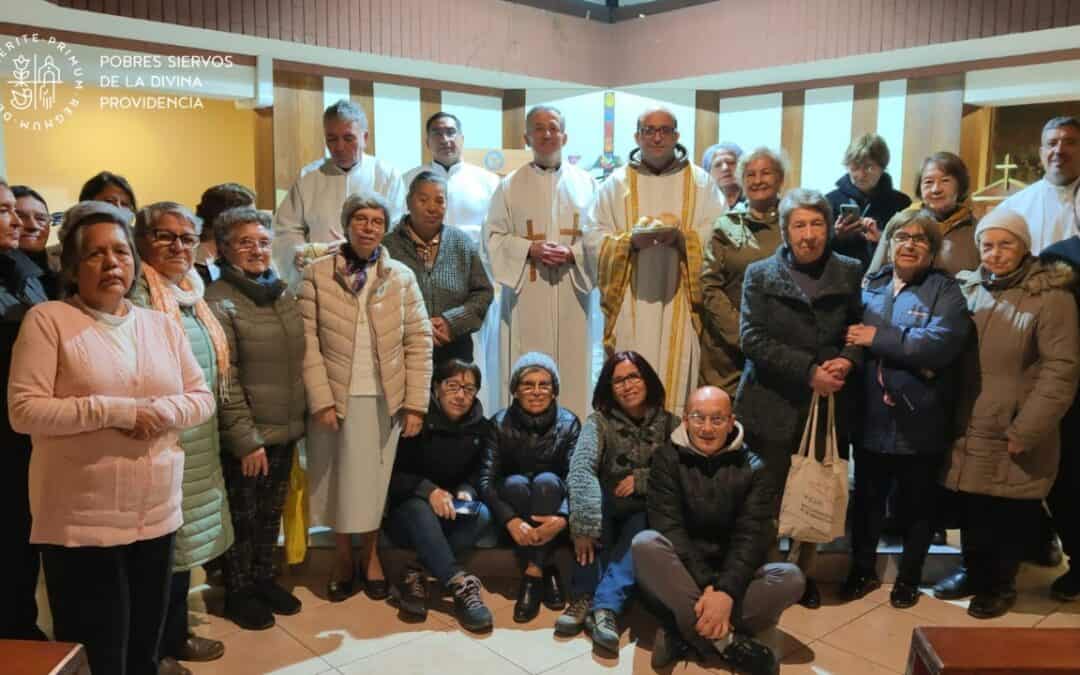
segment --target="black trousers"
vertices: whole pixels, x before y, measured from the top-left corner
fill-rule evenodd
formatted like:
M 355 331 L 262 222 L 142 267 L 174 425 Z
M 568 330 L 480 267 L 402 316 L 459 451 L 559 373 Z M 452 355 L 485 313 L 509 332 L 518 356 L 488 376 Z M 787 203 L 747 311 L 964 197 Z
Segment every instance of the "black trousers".
M 158 649 L 164 621 L 172 560 L 174 533 L 160 537 L 114 547 L 68 547 L 45 545 L 41 547 L 50 608 L 52 612 L 55 638 L 59 641 L 83 643 L 86 647 L 91 672 L 106 675 L 156 675 L 158 667 Z
M 567 494 L 564 482 L 554 473 L 544 472 L 531 479 L 523 475 L 512 475 L 505 478 L 499 489 L 499 496 L 513 507 L 517 515 L 534 526 L 539 524 L 530 520 L 530 516 L 537 515 L 547 516 L 556 514 Z M 542 568 L 550 563 L 552 554 L 563 537 L 558 536 L 540 546 L 517 547 L 516 551 L 524 567 L 530 562 Z
M 28 473 L 30 457 L 30 443 L 27 437 L 25 445 L 9 446 L 0 450 L 0 513 L 6 514 L 0 536 L 0 546 L 3 552 L 0 556 L 0 639 L 40 639 L 44 637 L 37 625 L 38 611 L 36 601 L 36 592 L 40 567 L 38 546 L 30 544 L 31 520 L 28 490 Z
M 956 495 L 961 519 L 962 550 L 964 562 L 972 588 L 978 593 L 1007 591 L 1015 589 L 1015 579 L 1021 561 L 1038 535 L 1038 523 L 1043 511 L 1041 500 L 1026 500 L 960 492 Z
M 222 455 L 222 463 L 235 537 L 234 543 L 221 557 L 224 564 L 226 591 L 232 593 L 248 589 L 256 584 L 270 582 L 274 577 L 273 559 L 279 533 L 284 502 L 286 497 L 295 444 L 269 445 L 265 448 L 269 467 L 268 475 L 251 477 L 243 475 L 241 461 L 230 455 Z
M 1070 564 L 1080 569 L 1080 459 L 1077 455 L 1080 451 L 1080 423 L 1071 428 L 1062 426 L 1062 449 L 1058 475 L 1046 501 L 1053 519 L 1053 526 L 1061 539 L 1063 551 L 1070 558 Z
M 898 580 L 916 586 L 921 580 L 923 566 L 930 546 L 939 488 L 936 478 L 944 456 L 939 454 L 917 455 L 895 455 L 857 450 L 855 458 L 855 487 L 852 512 L 853 569 L 864 574 L 873 574 L 875 570 L 877 545 L 882 532 L 889 494 L 894 494 L 897 508 L 904 514 L 904 543 Z
M 188 597 L 191 581 L 191 570 L 171 573 L 168 591 L 168 601 L 160 648 L 161 657 L 170 656 L 177 659 L 189 635 L 188 618 Z

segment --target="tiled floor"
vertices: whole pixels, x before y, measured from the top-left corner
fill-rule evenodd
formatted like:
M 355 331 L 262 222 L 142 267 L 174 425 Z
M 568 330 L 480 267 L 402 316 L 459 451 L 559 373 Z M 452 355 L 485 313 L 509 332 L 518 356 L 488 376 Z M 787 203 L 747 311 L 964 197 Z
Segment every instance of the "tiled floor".
M 322 673 L 411 675 L 416 674 L 522 675 L 527 673 L 556 675 L 652 673 L 649 663 L 655 623 L 636 605 L 624 620 L 623 643 L 617 659 L 593 650 L 589 638 L 558 639 L 551 630 L 557 613 L 544 610 L 535 621 L 523 625 L 512 622 L 514 579 L 485 579 L 487 601 L 495 616 L 495 630 L 487 635 L 470 635 L 457 627 L 449 601 L 435 602 L 427 620 L 419 624 L 400 621 L 394 608 L 360 595 L 337 605 L 322 599 L 322 575 L 302 575 L 283 578 L 304 601 L 304 610 L 295 617 L 281 617 L 273 630 L 246 632 L 214 614 L 220 593 L 213 588 L 203 594 L 212 611 L 195 601 L 191 617 L 197 633 L 225 640 L 227 650 L 225 658 L 208 664 L 186 664 L 196 673 L 305 675 Z M 783 656 L 782 673 L 826 675 L 887 675 L 904 671 L 912 628 L 922 625 L 985 625 L 1080 627 L 1080 602 L 1064 605 L 1050 600 L 1045 589 L 1060 571 L 1025 566 L 1020 579 L 1021 599 L 1014 613 L 991 622 L 977 622 L 966 615 L 963 603 L 946 603 L 925 595 L 916 607 L 901 611 L 888 605 L 888 586 L 855 603 L 841 604 L 835 598 L 836 585 L 824 585 L 825 606 L 815 612 L 796 606 L 784 614 L 779 627 L 761 636 Z M 729 672 L 719 664 L 683 663 L 670 670 L 675 673 Z

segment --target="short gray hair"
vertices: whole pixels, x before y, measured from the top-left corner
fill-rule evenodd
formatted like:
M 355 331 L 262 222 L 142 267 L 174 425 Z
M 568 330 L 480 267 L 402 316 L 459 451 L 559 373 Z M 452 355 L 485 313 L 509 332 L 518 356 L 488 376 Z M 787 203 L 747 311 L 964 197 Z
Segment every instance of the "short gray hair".
M 66 296 L 76 295 L 78 289 L 77 282 L 78 266 L 81 260 L 83 234 L 86 227 L 101 223 L 113 223 L 120 226 L 133 256 L 134 264 L 134 279 L 138 278 L 141 271 L 141 263 L 130 226 L 132 212 L 106 202 L 85 200 L 69 208 L 64 214 L 58 237 L 61 245 L 60 270 L 61 291 Z
M 409 184 L 406 197 L 406 201 L 411 200 L 419 185 L 426 183 L 434 184 L 442 186 L 444 193 L 448 191 L 447 181 L 442 177 L 432 171 L 424 170 L 418 173 Z
M 383 212 L 385 223 L 384 231 L 388 231 L 391 225 L 390 220 L 390 209 L 388 201 L 380 195 L 375 193 L 357 193 L 349 196 L 344 202 L 341 214 L 341 223 L 346 241 L 350 241 L 350 230 L 349 225 L 352 217 L 356 211 L 363 209 L 378 209 Z
M 831 206 L 821 192 L 811 189 L 799 187 L 788 191 L 783 197 L 779 205 L 779 218 L 785 238 L 790 216 L 793 211 L 799 209 L 807 209 L 819 212 L 824 218 L 829 229 L 830 239 L 833 225 L 833 218 Z
M 787 173 L 788 163 L 786 159 L 781 152 L 775 151 L 767 147 L 762 146 L 740 156 L 735 172 L 735 179 L 741 190 L 744 186 L 744 175 L 747 167 L 751 162 L 760 158 L 768 158 L 773 164 L 775 169 L 779 172 L 781 180 L 780 183 L 781 188 Z
M 733 142 L 724 141 L 709 146 L 703 153 L 701 166 L 707 171 L 711 171 L 711 165 L 714 158 L 717 154 L 724 153 L 733 154 L 737 160 L 743 155 L 743 151 L 741 147 Z
M 936 256 L 941 250 L 943 243 L 943 237 L 940 226 L 933 213 L 925 209 L 901 211 L 894 215 L 888 222 L 882 234 L 882 241 L 890 242 L 895 233 L 911 225 L 915 225 L 921 228 L 929 241 L 931 256 Z M 891 255 L 887 257 L 891 260 Z
M 1040 138 L 1050 131 L 1066 127 L 1071 127 L 1080 133 L 1080 119 L 1074 116 L 1060 116 L 1049 119 L 1045 124 L 1042 130 Z
M 671 118 L 673 128 L 677 130 L 678 126 L 677 118 L 674 112 L 668 108 L 663 106 L 654 106 L 643 111 L 637 118 L 635 130 L 637 130 L 641 128 L 644 118 L 651 114 L 660 112 L 667 115 Z
M 340 120 L 358 123 L 361 130 L 368 130 L 368 121 L 365 113 L 362 107 L 357 104 L 345 99 L 342 99 L 335 102 L 326 108 L 323 115 L 323 121 L 324 125 L 333 120 Z
M 558 117 L 561 131 L 565 133 L 566 129 L 565 121 L 565 117 L 561 110 L 553 106 L 542 104 L 533 106 L 527 113 L 525 120 L 527 134 L 529 130 L 528 128 L 531 118 L 536 114 L 546 112 L 554 115 Z
M 213 224 L 213 233 L 219 249 L 224 248 L 236 226 L 249 223 L 256 223 L 266 229 L 273 238 L 272 219 L 270 215 L 253 207 L 247 206 L 241 206 L 228 209 L 219 214 Z
M 144 239 L 148 237 L 150 230 L 154 228 L 162 217 L 166 215 L 171 215 L 189 222 L 193 227 L 196 235 L 200 235 L 203 227 L 202 219 L 197 216 L 187 207 L 177 202 L 164 201 L 154 203 L 140 209 L 135 217 L 134 234 L 137 239 Z

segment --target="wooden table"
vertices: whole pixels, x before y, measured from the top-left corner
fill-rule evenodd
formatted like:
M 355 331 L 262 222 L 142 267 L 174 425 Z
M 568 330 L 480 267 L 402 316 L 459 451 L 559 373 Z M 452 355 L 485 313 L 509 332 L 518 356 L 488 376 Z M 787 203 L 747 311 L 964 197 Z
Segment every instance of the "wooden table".
M 1080 674 L 1080 629 L 1050 629 L 987 627 L 917 627 L 913 633 L 906 675 L 1051 675 Z
M 91 675 L 85 651 L 82 644 L 33 641 L 9 640 L 0 640 L 0 671 L 5 675 Z

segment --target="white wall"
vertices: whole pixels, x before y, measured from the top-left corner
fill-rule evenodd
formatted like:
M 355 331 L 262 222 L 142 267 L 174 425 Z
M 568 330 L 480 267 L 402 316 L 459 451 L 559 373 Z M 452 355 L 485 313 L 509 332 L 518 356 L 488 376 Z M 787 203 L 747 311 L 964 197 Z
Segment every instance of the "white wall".
M 805 90 L 801 179 L 801 186 L 827 192 L 832 189 L 836 180 L 843 172 L 842 157 L 851 139 L 854 86 L 844 86 Z
M 877 132 L 887 143 L 890 153 L 890 161 L 887 169 L 894 182 L 894 189 L 907 192 L 911 187 L 897 184 L 902 174 L 904 159 L 904 139 L 907 80 L 882 81 L 879 86 Z M 916 157 L 913 161 L 920 161 Z
M 964 104 L 988 106 L 1001 106 L 1080 99 L 1080 61 L 1075 60 L 1015 67 L 992 69 L 968 72 L 965 77 Z
M 544 104 L 558 108 L 565 118 L 568 140 L 563 157 L 568 161 L 577 156 L 577 165 L 588 170 L 603 153 L 603 91 L 584 89 L 528 89 L 526 93 L 526 111 L 535 105 Z M 620 113 L 616 107 L 616 119 Z
M 422 161 L 420 92 L 419 88 L 374 82 L 374 95 L 376 150 L 379 158 L 390 163 L 403 173 L 419 165 Z
M 719 109 L 719 140 L 737 143 L 745 153 L 762 146 L 776 150 L 781 148 L 782 110 L 782 93 L 777 92 L 765 94 L 721 99 Z M 701 148 L 695 160 L 700 162 Z
M 695 90 L 689 89 L 635 89 L 628 91 L 616 90 L 615 107 L 614 146 L 615 153 L 626 163 L 629 154 L 636 146 L 634 135 L 638 116 L 649 108 L 658 107 L 668 108 L 677 117 L 680 136 L 680 143 L 688 149 L 692 160 L 696 163 L 700 160 L 700 149 L 695 148 L 695 134 L 696 112 Z
M 350 88 L 350 84 L 347 78 L 323 76 L 323 90 L 324 108 L 328 107 L 339 100 L 350 100 L 351 95 Z M 365 111 L 365 114 L 370 114 L 371 111 Z
M 461 120 L 465 139 L 464 147 L 480 149 L 502 148 L 502 102 L 500 97 L 476 95 L 443 90 L 441 109 L 456 116 Z

